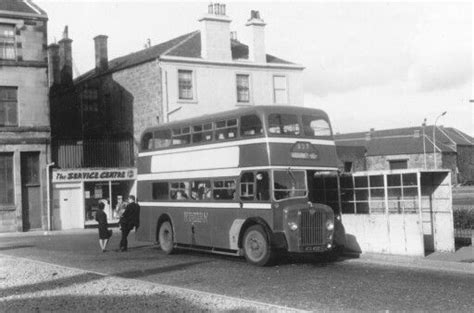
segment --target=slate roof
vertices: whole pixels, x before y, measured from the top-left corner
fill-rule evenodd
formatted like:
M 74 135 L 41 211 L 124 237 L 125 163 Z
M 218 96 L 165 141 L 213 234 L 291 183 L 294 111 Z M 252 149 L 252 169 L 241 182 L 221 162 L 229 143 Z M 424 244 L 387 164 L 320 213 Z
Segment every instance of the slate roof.
M 45 11 L 44 11 L 35 4 L 30 0 L 1 0 L 0 3 L 0 11 L 6 11 L 18 13 L 25 13 L 32 14 L 47 15 Z M 25 3 L 28 2 L 29 4 Z
M 385 155 L 412 154 L 429 153 L 433 153 L 433 130 L 434 126 L 425 126 L 425 147 L 423 147 L 423 131 L 422 127 L 416 127 L 382 130 L 376 131 L 339 134 L 335 135 L 336 145 L 338 146 L 365 147 L 368 156 Z M 455 152 L 458 145 L 474 145 L 474 139 L 466 134 L 454 128 L 445 128 L 440 126 L 436 128 L 436 144 L 437 148 L 444 152 Z
M 97 76 L 107 74 L 157 59 L 163 56 L 171 56 L 193 58 L 201 59 L 201 36 L 200 31 L 195 31 L 159 44 L 109 61 L 108 66 L 108 70 L 97 74 L 94 69 L 76 78 L 74 83 L 79 83 Z M 248 59 L 248 46 L 236 40 L 230 40 L 232 56 L 232 60 L 244 59 Z M 276 64 L 295 64 L 290 62 L 268 54 L 266 56 L 267 63 Z

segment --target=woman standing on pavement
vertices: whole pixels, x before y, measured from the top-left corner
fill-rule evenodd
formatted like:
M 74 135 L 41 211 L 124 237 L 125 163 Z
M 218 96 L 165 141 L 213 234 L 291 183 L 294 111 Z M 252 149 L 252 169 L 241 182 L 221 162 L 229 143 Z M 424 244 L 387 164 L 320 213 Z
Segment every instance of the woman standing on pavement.
M 108 229 L 107 216 L 105 212 L 104 211 L 105 205 L 103 202 L 99 202 L 99 209 L 97 212 L 96 216 L 96 220 L 98 223 L 99 239 L 99 243 L 102 250 L 102 252 L 106 252 L 106 248 L 108 241 L 112 235 L 112 231 Z

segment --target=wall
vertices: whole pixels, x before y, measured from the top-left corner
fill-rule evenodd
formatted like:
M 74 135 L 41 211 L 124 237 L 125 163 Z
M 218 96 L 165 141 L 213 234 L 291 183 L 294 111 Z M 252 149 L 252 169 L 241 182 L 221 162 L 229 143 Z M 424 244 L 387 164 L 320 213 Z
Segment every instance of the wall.
M 469 146 L 465 146 L 457 145 L 457 164 L 459 172 L 458 178 L 458 182 L 461 183 L 469 181 L 474 181 L 474 145 Z
M 0 67 L 0 86 L 18 86 L 18 116 L 19 126 L 50 126 L 49 117 L 48 88 L 47 75 L 47 71 L 46 67 Z
M 0 23 L 16 23 L 16 60 L 0 60 L 0 86 L 18 86 L 18 104 L 17 108 L 18 126 L 4 128 L 0 127 L 0 152 L 13 153 L 14 205 L 0 207 L 0 232 L 23 231 L 22 210 L 21 163 L 21 152 L 39 152 L 40 190 L 40 202 L 34 210 L 40 210 L 41 216 L 42 228 L 46 230 L 47 224 L 46 164 L 50 162 L 49 148 L 50 136 L 50 130 L 46 49 L 47 39 L 47 16 L 41 17 L 0 17 Z
M 153 126 L 158 124 L 158 119 L 163 122 L 162 99 L 162 84 L 161 71 L 157 61 L 152 61 L 113 73 L 112 78 L 114 82 L 121 86 L 130 98 L 127 102 L 127 106 L 133 109 L 133 134 L 135 142 L 135 155 L 137 155 L 141 135 L 145 128 Z
M 21 165 L 21 152 L 39 152 L 40 176 L 41 189 L 40 194 L 41 201 L 37 209 L 41 210 L 42 228 L 46 230 L 47 224 L 47 209 L 46 168 L 43 164 L 47 164 L 49 155 L 47 149 L 47 145 L 43 144 L 8 144 L 4 145 L 0 145 L 0 152 L 8 152 L 13 153 L 14 205 L 0 206 L 0 232 L 4 232 L 23 231 L 22 210 Z
M 346 146 L 336 145 L 337 154 L 338 158 L 338 168 L 344 173 L 344 162 L 352 162 L 352 172 L 363 171 L 367 170 L 366 166 L 365 153 L 365 147 L 357 146 Z
M 165 98 L 164 102 L 165 110 L 169 112 L 169 120 L 172 121 L 204 114 L 228 110 L 240 105 L 270 105 L 274 103 L 273 96 L 273 75 L 282 74 L 287 76 L 288 105 L 304 106 L 303 94 L 302 70 L 284 69 L 278 69 L 269 67 L 261 68 L 246 66 L 239 66 L 187 63 L 180 63 L 167 61 L 160 63 L 163 69 Z M 178 69 L 185 69 L 193 70 L 194 74 L 194 86 L 195 100 L 191 101 L 178 100 Z M 237 104 L 236 79 L 236 74 L 250 74 L 250 102 L 247 104 Z
M 390 169 L 389 164 L 389 160 L 401 160 L 405 159 L 408 160 L 407 164 L 409 168 L 415 168 L 424 169 L 424 154 L 402 154 L 400 155 L 395 155 L 373 156 L 367 156 L 367 170 L 386 170 Z M 426 159 L 427 169 L 434 169 L 433 153 L 426 153 Z M 436 156 L 438 167 L 441 167 L 442 161 L 441 154 L 437 153 Z
M 448 169 L 451 171 L 451 183 L 453 184 L 457 184 L 458 182 L 458 176 L 457 174 L 458 170 L 457 153 L 453 152 L 449 153 L 443 153 L 442 156 L 442 162 L 438 164 L 439 168 Z

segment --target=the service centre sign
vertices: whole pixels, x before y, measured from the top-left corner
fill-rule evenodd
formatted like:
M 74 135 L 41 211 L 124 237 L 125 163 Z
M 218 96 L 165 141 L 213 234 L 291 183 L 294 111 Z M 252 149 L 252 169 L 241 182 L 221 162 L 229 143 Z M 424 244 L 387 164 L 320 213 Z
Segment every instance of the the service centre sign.
M 65 182 L 92 181 L 99 181 L 122 180 L 135 180 L 137 177 L 137 172 L 136 168 L 123 168 L 117 169 L 91 169 L 69 170 L 53 170 L 52 177 L 52 183 Z

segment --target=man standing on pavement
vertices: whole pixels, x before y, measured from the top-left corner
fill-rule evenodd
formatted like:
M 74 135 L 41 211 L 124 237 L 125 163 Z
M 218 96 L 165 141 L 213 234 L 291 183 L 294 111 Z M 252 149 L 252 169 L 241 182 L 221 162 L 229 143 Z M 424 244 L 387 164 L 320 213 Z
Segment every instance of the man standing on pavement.
M 119 223 L 121 228 L 122 236 L 120 243 L 120 251 L 127 251 L 128 245 L 127 238 L 130 232 L 133 228 L 137 229 L 139 226 L 139 221 L 140 207 L 135 201 L 135 196 L 131 195 L 129 197 L 129 203 L 126 207 L 120 219 Z

